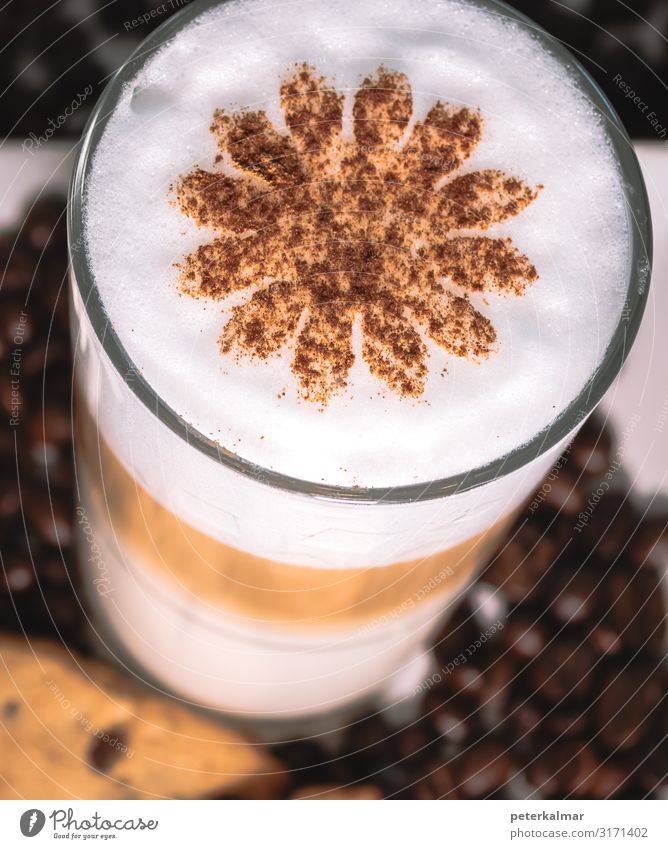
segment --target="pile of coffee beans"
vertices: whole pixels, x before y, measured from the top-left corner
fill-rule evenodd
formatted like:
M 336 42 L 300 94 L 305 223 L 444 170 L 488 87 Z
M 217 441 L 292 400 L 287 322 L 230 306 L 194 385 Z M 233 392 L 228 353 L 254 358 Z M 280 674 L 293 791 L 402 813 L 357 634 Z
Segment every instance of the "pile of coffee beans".
M 661 580 L 668 567 L 668 516 L 645 517 L 630 500 L 609 432 L 594 418 L 588 422 L 521 515 L 508 539 L 451 617 L 435 646 L 436 666 L 411 709 L 412 718 L 399 722 L 382 710 L 347 723 L 326 746 L 318 736 L 277 745 L 276 752 L 290 774 L 289 796 L 332 798 L 668 798 L 668 674 L 666 670 L 666 612 Z M 47 198 L 32 204 L 19 231 L 0 235 L 0 388 L 4 419 L 0 433 L 0 630 L 22 630 L 35 635 L 49 634 L 85 651 L 87 622 L 77 592 L 76 565 L 71 551 L 74 477 L 71 442 L 71 380 L 66 291 L 67 258 L 63 199 Z
M 380 712 L 347 726 L 335 755 L 306 740 L 286 745 L 279 754 L 291 766 L 297 796 L 360 792 L 388 797 L 429 799 L 530 798 L 535 799 L 668 798 L 668 672 L 666 668 L 666 613 L 663 578 L 668 568 L 668 516 L 644 518 L 630 501 L 628 488 L 620 479 L 610 434 L 596 419 L 589 420 L 519 519 L 505 544 L 481 573 L 475 585 L 455 611 L 436 644 L 436 668 L 422 689 L 423 699 L 413 720 L 398 727 Z
M 3 419 L 0 434 L 0 629 L 23 629 L 34 634 L 52 634 L 78 644 L 83 640 L 83 615 L 76 593 L 76 569 L 72 551 L 73 483 L 71 409 L 71 362 L 68 330 L 67 255 L 64 202 L 61 197 L 46 197 L 32 204 L 18 232 L 0 234 L 0 402 Z

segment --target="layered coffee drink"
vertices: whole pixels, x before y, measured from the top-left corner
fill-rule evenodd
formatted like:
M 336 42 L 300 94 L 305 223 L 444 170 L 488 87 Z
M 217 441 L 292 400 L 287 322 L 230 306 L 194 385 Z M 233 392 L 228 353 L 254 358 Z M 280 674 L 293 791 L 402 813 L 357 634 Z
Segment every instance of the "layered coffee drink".
M 317 714 L 377 693 L 388 701 L 409 695 L 430 671 L 429 640 L 480 565 L 500 544 L 517 511 L 567 444 L 623 360 L 619 339 L 632 337 L 643 303 L 631 259 L 634 236 L 625 175 L 601 106 L 584 75 L 521 19 L 494 2 L 303 0 L 275 6 L 247 0 L 190 6 L 148 40 L 107 89 L 85 140 L 73 185 L 72 239 L 77 391 L 77 465 L 81 554 L 99 623 L 128 659 L 157 683 L 201 704 L 264 718 Z

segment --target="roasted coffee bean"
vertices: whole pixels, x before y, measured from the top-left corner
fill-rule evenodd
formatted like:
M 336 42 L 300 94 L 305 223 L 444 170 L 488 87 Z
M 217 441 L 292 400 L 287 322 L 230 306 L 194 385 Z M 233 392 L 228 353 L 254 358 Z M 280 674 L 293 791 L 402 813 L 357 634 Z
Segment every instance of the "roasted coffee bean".
M 598 563 L 605 569 L 621 558 L 629 555 L 624 553 L 631 550 L 629 544 L 636 530 L 638 523 L 628 492 L 607 491 L 597 500 L 598 487 L 594 487 L 594 491 L 587 492 L 587 503 L 573 524 L 573 542 L 587 561 L 592 569 Z
M 11 376 L 9 370 L 5 373 L 0 374 L 0 405 L 3 411 L 3 415 L 10 419 L 12 427 L 22 423 L 26 406 L 25 401 L 25 394 L 24 387 L 20 379 Z
M 50 585 L 60 585 L 64 586 L 70 584 L 70 571 L 58 552 L 48 554 L 46 553 L 40 557 L 39 569 L 41 578 Z
M 292 799 L 361 800 L 378 800 L 383 798 L 383 794 L 379 788 L 372 784 L 362 784 L 347 786 L 326 785 L 307 785 L 294 792 L 291 796 Z
M 21 499 L 17 484 L 9 475 L 0 477 L 0 523 L 7 526 L 15 522 L 19 519 L 21 510 Z M 11 461 L 13 466 L 13 457 Z
M 61 369 L 50 372 L 42 385 L 40 385 L 41 402 L 46 408 L 51 404 L 63 406 L 65 411 L 70 411 L 72 400 L 72 381 L 70 375 Z
M 596 797 L 596 775 L 600 765 L 600 761 L 596 753 L 586 740 L 567 741 L 558 740 L 535 755 L 534 759 L 527 765 L 526 775 L 532 789 L 531 798 L 589 798 Z
M 599 799 L 620 798 L 629 799 L 635 796 L 628 793 L 628 785 L 631 777 L 627 766 L 615 759 L 609 758 L 599 766 L 592 777 L 592 785 L 589 789 L 589 798 Z
M 0 426 L 0 479 L 5 477 L 7 470 L 14 467 L 13 461 L 15 449 L 16 429 L 10 426 L 8 427 L 5 421 Z
M 630 558 L 633 565 L 637 568 L 656 568 L 662 575 L 668 570 L 668 517 L 664 516 L 645 520 L 639 523 L 630 541 Z
M 534 740 L 546 740 L 543 731 L 545 720 L 545 709 L 533 698 L 529 698 L 523 693 L 511 702 L 507 714 L 497 728 L 509 742 L 519 747 L 524 748 L 531 746 Z
M 82 611 L 81 602 L 68 586 L 60 593 L 49 592 L 46 598 L 46 607 L 47 615 L 57 631 L 63 631 L 70 635 L 76 632 L 81 639 L 82 617 Z
M 647 570 L 640 568 L 635 573 L 614 571 L 605 578 L 604 583 L 608 607 L 604 619 L 605 624 L 615 631 L 624 645 L 634 649 L 644 647 L 657 654 L 661 654 L 665 651 L 666 613 L 660 575 L 653 570 Z
M 38 256 L 48 247 L 60 246 L 64 249 L 66 242 L 66 229 L 65 206 L 60 196 L 45 196 L 35 201 L 28 209 L 21 231 L 21 237 L 27 240 L 30 246 Z
M 597 652 L 603 655 L 614 655 L 620 653 L 624 647 L 623 639 L 618 632 L 608 624 L 604 622 L 596 624 L 590 632 L 590 637 L 592 644 Z
M 582 427 L 572 445 L 567 455 L 568 461 L 574 465 L 587 476 L 601 477 L 610 469 L 612 449 L 612 442 L 609 432 L 595 415 L 588 419 Z
M 42 540 L 47 544 L 56 548 L 69 548 L 73 540 L 73 519 L 70 500 L 54 490 L 51 494 L 36 493 L 25 502 L 25 509 L 29 520 Z
M 504 644 L 514 656 L 518 658 L 520 662 L 531 660 L 543 651 L 550 637 L 544 623 L 537 612 L 533 614 L 520 611 L 510 617 L 506 623 L 502 633 Z
M 585 738 L 571 741 L 558 741 L 537 756 L 534 762 L 528 766 L 527 775 L 536 795 L 540 798 L 606 799 L 622 795 L 628 779 L 628 772 L 623 766 L 611 759 L 603 761 Z
M 468 648 L 480 636 L 480 630 L 468 604 L 462 602 L 449 618 L 442 632 L 436 640 L 434 649 L 438 661 L 441 667 L 445 667 Z
M 507 541 L 490 563 L 481 573 L 481 579 L 498 588 L 505 597 L 512 603 L 526 602 L 542 594 L 547 586 L 547 574 L 557 558 L 559 550 L 548 536 L 537 531 L 532 525 L 530 530 L 526 528 L 528 540 L 522 531 Z
M 434 692 L 429 694 L 425 702 L 424 713 L 429 719 L 441 741 L 454 747 L 461 746 L 482 735 L 481 720 L 477 710 L 471 708 L 462 698 L 445 698 L 442 690 L 438 689 Z
M 450 799 L 457 799 L 461 797 L 457 789 L 457 784 L 447 763 L 433 764 L 431 769 L 416 782 L 414 786 L 407 789 L 403 796 L 423 800 Z
M 68 409 L 64 405 L 51 402 L 35 412 L 28 421 L 28 437 L 32 443 L 30 450 L 31 455 L 34 459 L 43 458 L 55 460 L 64 446 L 69 448 L 72 437 L 72 424 Z
M 527 698 L 526 688 L 518 689 L 517 703 L 511 704 L 508 715 L 502 726 L 505 735 L 525 751 L 531 751 L 545 747 L 555 740 L 575 738 L 586 739 L 592 730 L 591 711 L 587 704 L 574 705 L 570 702 L 561 704 L 550 704 L 533 697 Z
M 588 707 L 571 707 L 567 704 L 548 711 L 545 716 L 542 731 L 549 740 L 576 737 L 587 740 L 587 735 L 591 728 L 591 715 Z
M 40 389 L 42 380 L 46 382 L 52 377 L 54 373 L 67 374 L 70 367 L 70 355 L 69 346 L 63 341 L 51 339 L 44 342 L 40 339 L 30 346 L 21 363 L 21 373 L 23 377 L 33 381 L 39 381 Z M 52 408 L 58 408 L 62 413 L 68 409 L 67 398 L 62 398 L 59 404 L 54 404 Z
M 295 780 L 302 784 L 326 783 L 329 776 L 332 755 L 328 753 L 313 740 L 305 739 L 275 747 L 275 751 L 281 762 L 289 769 Z
M 549 609 L 558 622 L 574 624 L 597 621 L 600 616 L 602 606 L 600 602 L 603 592 L 602 586 L 606 580 L 588 571 L 582 566 L 575 571 L 560 568 L 551 576 Z
M 634 658 L 625 668 L 618 665 L 606 666 L 600 685 L 601 691 L 594 707 L 598 736 L 602 743 L 613 749 L 631 749 L 650 734 L 654 726 L 658 723 L 668 701 L 668 693 L 658 665 L 650 661 Z
M 434 734 L 432 729 L 425 721 L 420 721 L 406 726 L 397 737 L 396 744 L 396 750 L 399 757 L 402 761 L 409 759 L 415 760 L 426 757 L 434 746 Z
M 469 748 L 451 762 L 451 771 L 456 780 L 456 789 L 462 796 L 472 799 L 481 799 L 505 789 L 518 770 L 513 756 L 506 745 L 493 739 L 481 741 Z
M 4 583 L 7 589 L 13 593 L 19 593 L 31 589 L 35 582 L 35 571 L 30 560 L 26 557 L 11 554 L 7 557 L 4 567 Z
M 533 692 L 551 704 L 568 700 L 586 699 L 594 688 L 594 674 L 599 658 L 586 637 L 560 635 L 554 638 L 550 644 L 532 661 L 527 670 L 528 679 Z
M 473 659 L 454 668 L 444 681 L 443 692 L 458 695 L 469 700 L 469 703 L 491 718 L 503 715 L 510 697 L 510 686 L 515 670 L 510 657 L 484 651 L 480 648 Z
M 574 472 L 565 466 L 544 485 L 545 505 L 555 513 L 572 518 L 582 511 L 586 503 L 585 497 Z
M 664 793 L 659 798 L 668 799 L 668 741 L 664 738 L 658 741 L 658 745 L 646 756 L 638 764 L 635 770 L 635 774 L 640 783 L 643 791 L 640 796 Z
M 0 296 L 4 301 L 12 296 L 26 293 L 34 279 L 36 261 L 27 248 L 15 243 L 13 239 L 4 238 L 0 244 Z
M 350 724 L 345 737 L 345 747 L 347 754 L 347 761 L 356 771 L 360 778 L 365 778 L 387 768 L 397 762 L 396 745 L 400 732 L 395 729 L 388 728 L 378 716 L 372 716 Z

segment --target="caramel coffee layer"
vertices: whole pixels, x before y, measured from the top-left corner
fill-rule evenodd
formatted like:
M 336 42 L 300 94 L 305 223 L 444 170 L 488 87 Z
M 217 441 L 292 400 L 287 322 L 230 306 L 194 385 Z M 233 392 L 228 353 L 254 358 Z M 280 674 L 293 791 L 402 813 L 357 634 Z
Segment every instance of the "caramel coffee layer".
M 77 415 L 80 468 L 89 475 L 90 496 L 98 516 L 113 515 L 113 533 L 120 546 L 173 587 L 234 613 L 269 622 L 312 625 L 368 621 L 383 615 L 405 613 L 422 602 L 453 593 L 461 587 L 493 551 L 514 518 L 508 516 L 480 535 L 428 557 L 379 567 L 352 569 L 327 569 L 304 567 L 259 557 L 226 545 L 193 528 L 159 503 L 128 473 L 101 436 L 90 416 L 82 414 L 80 403 Z

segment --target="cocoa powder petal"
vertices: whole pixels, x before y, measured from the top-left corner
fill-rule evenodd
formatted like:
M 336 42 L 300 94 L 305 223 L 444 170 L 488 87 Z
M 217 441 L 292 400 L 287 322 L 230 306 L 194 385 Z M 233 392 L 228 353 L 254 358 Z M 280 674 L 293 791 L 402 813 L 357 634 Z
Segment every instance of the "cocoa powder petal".
M 497 170 L 481 170 L 455 177 L 444 186 L 438 194 L 437 216 L 441 227 L 449 229 L 473 228 L 483 230 L 518 214 L 537 197 L 537 193 L 519 179 L 508 176 Z
M 249 300 L 233 309 L 231 318 L 225 326 L 219 341 L 222 354 L 232 353 L 265 359 L 277 351 L 290 340 L 296 331 L 299 320 L 304 308 L 303 295 L 298 286 L 288 281 L 278 281 L 254 293 Z
M 496 333 L 490 321 L 473 307 L 468 298 L 446 293 L 439 294 L 435 292 L 419 301 L 411 304 L 412 313 L 416 319 L 434 341 L 452 355 L 473 360 L 485 357 L 495 349 Z
M 319 161 L 326 161 L 328 149 L 341 134 L 344 96 L 326 84 L 325 78 L 317 75 L 314 69 L 305 62 L 296 67 L 294 73 L 283 81 L 280 88 L 281 104 L 285 114 L 286 123 L 290 131 L 296 146 L 302 154 L 302 160 L 307 162 L 312 166 Z
M 333 395 L 342 393 L 347 384 L 349 371 L 354 361 L 352 342 L 353 312 L 349 305 L 329 302 L 316 304 L 310 309 L 307 321 L 297 340 L 292 366 L 292 370 L 299 383 L 301 396 L 306 400 L 325 406 Z
M 280 208 L 280 201 L 278 196 L 260 190 L 244 179 L 232 178 L 221 173 L 208 172 L 198 168 L 180 178 L 176 188 L 176 200 L 183 214 L 189 216 L 200 226 L 234 234 L 239 234 L 261 226 L 268 216 L 276 215 Z
M 398 72 L 389 71 L 381 67 L 374 76 L 365 79 L 356 93 L 353 108 L 354 132 L 356 140 L 360 146 L 361 152 L 372 158 L 376 155 L 384 156 L 383 146 L 393 145 L 401 138 L 412 115 L 412 89 L 406 76 Z
M 471 237 L 456 237 L 431 246 L 431 254 L 441 273 L 458 286 L 473 292 L 489 292 L 494 291 L 505 294 L 522 295 L 528 285 L 539 279 L 536 270 L 527 257 L 517 250 L 509 239 L 495 239 L 484 237 L 473 236 Z
M 248 112 L 244 111 L 229 114 L 222 110 L 216 110 L 211 127 L 212 132 L 216 138 L 220 149 L 228 154 L 234 164 L 243 171 L 256 176 L 271 184 L 286 184 L 298 182 L 305 178 L 298 151 L 291 138 L 277 132 L 263 111 Z
M 200 296 L 221 300 L 234 292 L 260 283 L 267 278 L 291 278 L 294 273 L 294 258 L 284 244 L 282 228 L 268 228 L 260 233 L 239 239 L 219 238 L 201 246 L 185 257 L 180 266 L 180 287 L 182 292 L 196 297 Z
M 426 359 L 426 347 L 419 335 L 402 311 L 392 312 L 388 311 L 387 306 L 381 303 L 367 305 L 362 312 L 363 355 L 372 374 L 387 384 L 390 389 L 403 397 L 416 397 L 422 394 L 427 374 Z
M 461 166 L 472 153 L 482 136 L 482 118 L 478 112 L 465 107 L 459 108 L 439 101 L 432 107 L 424 121 L 417 122 L 407 143 L 401 152 L 400 160 L 404 176 L 415 184 L 432 185 Z

